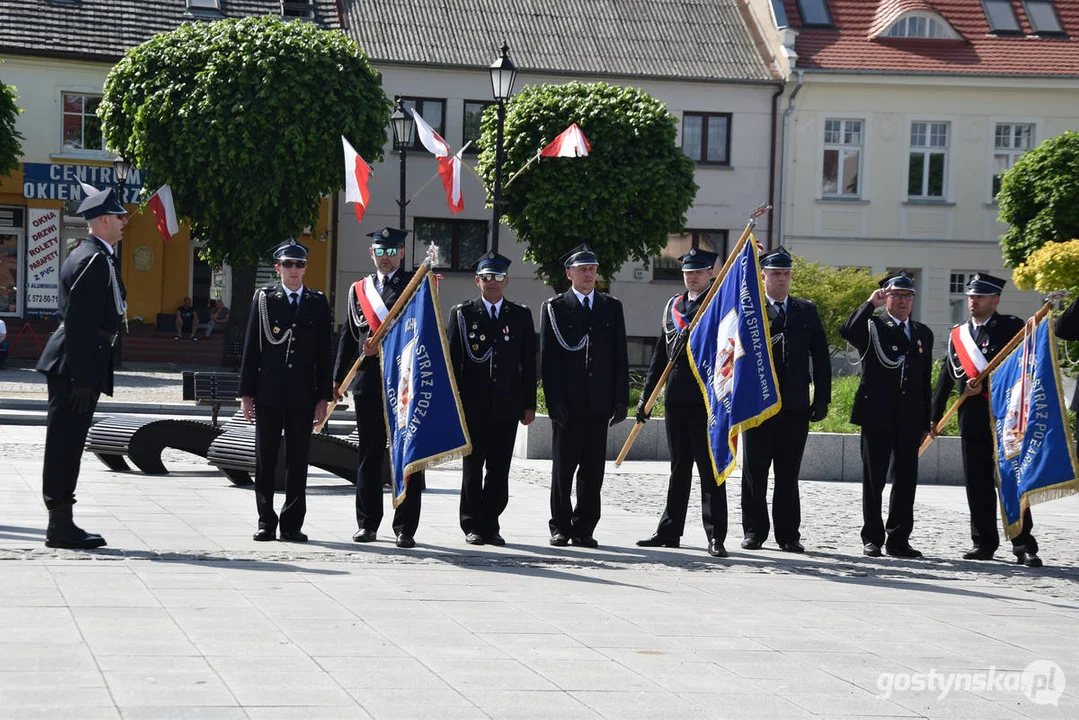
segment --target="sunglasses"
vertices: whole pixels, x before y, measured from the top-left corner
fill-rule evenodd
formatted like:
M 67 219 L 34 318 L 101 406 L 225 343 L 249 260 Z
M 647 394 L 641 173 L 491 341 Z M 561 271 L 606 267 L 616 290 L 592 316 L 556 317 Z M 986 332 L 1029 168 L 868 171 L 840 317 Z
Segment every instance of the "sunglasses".
M 288 269 L 294 268 L 303 269 L 306 267 L 307 262 L 300 260 L 283 260 L 278 264 L 282 267 Z
M 483 273 L 476 276 L 482 281 L 487 282 L 503 282 L 506 278 L 506 273 Z
M 399 249 L 396 247 L 374 247 L 373 251 L 376 257 L 381 257 L 386 256 L 393 257 L 397 255 Z

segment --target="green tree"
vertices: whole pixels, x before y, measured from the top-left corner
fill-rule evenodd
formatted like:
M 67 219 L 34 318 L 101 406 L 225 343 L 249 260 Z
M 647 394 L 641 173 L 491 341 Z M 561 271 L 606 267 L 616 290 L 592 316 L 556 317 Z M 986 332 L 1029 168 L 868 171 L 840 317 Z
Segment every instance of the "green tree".
M 839 333 L 840 328 L 857 307 L 862 305 L 877 287 L 884 274 L 874 275 L 867 270 L 859 268 L 838 268 L 808 261 L 794 254 L 792 275 L 791 294 L 815 302 L 833 354 L 846 347 L 846 342 Z
M 16 104 L 17 93 L 15 87 L 6 85 L 0 80 L 0 177 L 7 175 L 18 169 L 20 159 L 22 155 L 21 141 L 23 137 L 15 128 L 17 116 L 23 111 Z
M 1024 154 L 1003 177 L 1000 191 L 997 196 L 1000 220 L 1011 226 L 1001 239 L 1004 262 L 1009 267 L 1019 267 L 1032 252 L 1049 242 L 1063 242 L 1079 237 L 1079 133 L 1070 130 L 1058 136 L 1044 141 L 1036 148 Z
M 695 196 L 694 163 L 677 145 L 677 119 L 668 112 L 665 105 L 642 90 L 599 83 L 573 82 L 561 85 L 528 86 L 508 102 L 505 131 L 503 182 L 574 121 L 580 126 L 593 148 L 588 157 L 572 159 L 542 159 L 523 172 L 502 194 L 503 215 L 520 240 L 527 244 L 525 259 L 537 263 L 536 277 L 557 288 L 567 285 L 559 258 L 576 245 L 586 241 L 596 252 L 602 273 L 610 278 L 629 258 L 646 263 L 667 245 L 669 234 L 683 231 L 685 215 Z M 490 107 L 483 116 L 479 169 L 489 188 L 494 184 L 496 111 Z

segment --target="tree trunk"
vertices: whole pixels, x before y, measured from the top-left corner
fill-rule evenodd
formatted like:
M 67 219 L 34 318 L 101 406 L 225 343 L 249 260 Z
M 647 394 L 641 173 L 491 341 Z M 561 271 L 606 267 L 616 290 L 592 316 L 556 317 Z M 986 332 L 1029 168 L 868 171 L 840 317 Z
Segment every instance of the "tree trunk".
M 239 370 L 247 322 L 249 317 L 255 282 L 255 266 L 250 264 L 233 264 L 231 273 L 232 289 L 232 307 L 230 311 L 229 321 L 226 326 L 221 365 Z

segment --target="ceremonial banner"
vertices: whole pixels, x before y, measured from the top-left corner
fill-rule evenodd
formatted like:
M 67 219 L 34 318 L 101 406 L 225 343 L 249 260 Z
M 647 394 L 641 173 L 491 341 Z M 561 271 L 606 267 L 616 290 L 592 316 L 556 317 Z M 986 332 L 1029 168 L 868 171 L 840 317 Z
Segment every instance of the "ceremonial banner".
M 381 344 L 380 360 L 382 369 L 384 410 L 390 447 L 394 508 L 404 501 L 408 486 L 408 477 L 440 462 L 470 454 L 471 448 L 454 376 L 448 361 L 449 353 L 435 286 L 427 273 L 402 312 L 394 319 Z
M 744 430 L 755 427 L 779 412 L 781 405 L 771 352 L 770 332 L 766 313 L 757 246 L 751 241 L 745 243 L 726 276 L 719 280 L 721 284 L 690 334 L 688 349 L 691 366 L 703 393 L 708 411 L 709 449 L 718 484 L 722 484 L 735 466 L 737 434 Z
M 1003 523 L 1006 537 L 1010 540 L 1021 532 L 1023 512 L 1032 504 L 1079 493 L 1079 483 L 1076 479 L 1076 459 L 1058 370 L 1057 345 L 1050 317 L 1044 317 L 1033 331 L 1029 331 L 1023 342 L 990 374 L 990 418 L 995 434 L 994 449 Z

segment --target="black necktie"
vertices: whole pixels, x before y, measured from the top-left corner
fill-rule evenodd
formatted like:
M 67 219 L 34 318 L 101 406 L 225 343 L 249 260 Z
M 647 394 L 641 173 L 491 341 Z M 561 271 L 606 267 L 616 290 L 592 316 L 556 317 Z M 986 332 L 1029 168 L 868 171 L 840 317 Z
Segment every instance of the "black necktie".
M 290 304 L 292 311 L 296 310 L 298 306 L 298 293 L 292 292 L 290 295 Z
M 490 307 L 490 317 L 492 321 L 497 321 L 497 310 L 496 306 L 492 305 Z
M 908 341 L 911 339 L 911 335 L 909 321 L 903 321 L 901 324 L 905 335 Z
M 777 326 L 781 327 L 785 326 L 786 315 L 783 302 L 779 301 L 775 301 L 774 305 L 777 312 L 776 323 Z
M 582 300 L 582 305 L 586 311 L 591 309 L 590 305 L 590 301 L 588 296 L 584 296 Z
M 974 327 L 973 338 L 976 345 L 981 345 L 984 338 L 985 330 L 984 325 L 979 325 Z

